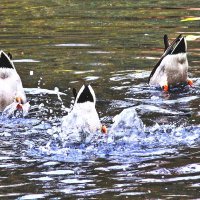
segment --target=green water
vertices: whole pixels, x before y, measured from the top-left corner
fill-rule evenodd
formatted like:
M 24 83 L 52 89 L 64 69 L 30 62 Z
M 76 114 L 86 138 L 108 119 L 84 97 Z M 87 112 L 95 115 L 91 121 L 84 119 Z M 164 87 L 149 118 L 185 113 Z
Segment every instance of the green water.
M 72 87 L 80 88 L 83 83 L 91 83 L 97 97 L 97 107 L 101 120 L 110 128 L 112 117 L 119 113 L 123 108 L 142 105 L 154 105 L 164 109 L 176 112 L 183 111 L 187 115 L 166 115 L 162 113 L 151 112 L 141 109 L 138 113 L 147 126 L 157 124 L 162 125 L 173 124 L 182 126 L 189 125 L 199 126 L 199 74 L 200 39 L 188 42 L 189 75 L 196 83 L 195 88 L 183 94 L 173 94 L 169 97 L 159 91 L 152 91 L 147 84 L 148 76 L 152 68 L 163 52 L 163 35 L 167 33 L 172 41 L 180 32 L 184 35 L 200 35 L 200 20 L 183 22 L 181 20 L 190 17 L 199 17 L 200 6 L 198 1 L 193 0 L 189 1 L 181 0 L 176 2 L 151 0 L 151 1 L 122 0 L 112 1 L 49 0 L 45 1 L 33 0 L 26 1 L 2 0 L 0 6 L 0 44 L 3 51 L 12 53 L 15 65 L 25 88 L 43 88 L 52 90 L 56 87 L 67 95 L 63 97 L 64 106 L 69 107 L 72 99 Z M 10 137 L 1 135 L 0 153 L 2 160 L 0 167 L 0 198 L 5 199 L 35 199 L 39 198 L 58 199 L 162 199 L 196 199 L 200 197 L 199 166 L 199 142 L 185 145 L 169 146 L 160 148 L 157 155 L 157 145 L 130 152 L 129 159 L 123 162 L 114 155 L 107 158 L 97 158 L 89 162 L 69 162 L 45 156 L 38 157 L 28 153 L 23 144 L 25 140 L 39 141 L 44 138 L 48 142 L 49 136 L 45 128 L 32 130 L 27 124 L 23 130 L 15 131 L 19 124 L 14 124 L 5 128 L 1 121 L 1 133 L 8 132 L 12 129 Z M 36 118 L 40 120 L 41 125 L 49 120 L 53 125 L 52 117 L 60 119 L 66 113 L 62 111 L 56 96 L 47 95 L 43 96 L 31 94 L 27 95 L 32 105 L 44 104 L 49 111 L 45 111 L 38 116 L 30 113 L 30 118 Z M 70 170 L 68 169 L 79 171 L 73 175 L 66 173 L 62 174 L 59 170 Z M 184 103 L 175 99 L 188 98 Z M 152 96 L 158 96 L 160 101 L 153 100 Z M 53 175 L 46 172 L 55 171 Z M 34 75 L 29 75 L 32 70 Z M 194 157 L 191 153 L 197 153 Z M 52 159 L 55 163 L 49 163 Z M 166 152 L 160 153 L 161 149 Z M 190 100 L 190 96 L 195 98 Z

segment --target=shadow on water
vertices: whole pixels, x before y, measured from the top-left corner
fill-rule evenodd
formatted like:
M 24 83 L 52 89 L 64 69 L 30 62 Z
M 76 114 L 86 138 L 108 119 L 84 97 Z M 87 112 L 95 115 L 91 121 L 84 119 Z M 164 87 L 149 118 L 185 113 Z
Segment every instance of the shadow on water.
M 162 54 L 163 50 L 162 38 L 164 34 L 169 34 L 170 38 L 174 38 L 180 33 L 199 36 L 199 21 L 180 21 L 190 16 L 198 17 L 199 9 L 196 1 L 180 1 L 170 5 L 165 1 L 141 1 L 137 3 L 130 1 L 95 1 L 91 2 L 71 1 L 52 1 L 47 3 L 35 0 L 27 2 L 22 0 L 21 3 L 2 1 L 0 6 L 2 11 L 0 41 L 2 49 L 13 54 L 15 66 L 22 79 L 23 84 L 32 108 L 28 116 L 24 118 L 0 118 L 0 136 L 1 140 L 0 149 L 0 198 L 30 199 L 51 198 L 107 199 L 111 197 L 117 199 L 171 198 L 194 199 L 199 197 L 199 178 L 200 174 L 199 159 L 199 136 L 200 132 L 199 121 L 199 91 L 200 86 L 198 69 L 199 65 L 199 39 L 188 41 L 189 76 L 194 80 L 194 88 L 186 88 L 181 92 L 176 90 L 166 93 L 148 86 L 147 81 L 151 69 Z M 70 144 L 63 142 L 59 135 L 62 117 L 67 115 L 73 102 L 72 93 L 72 87 L 79 88 L 84 83 L 91 83 L 97 97 L 97 110 L 101 120 L 110 130 L 113 123 L 112 119 L 125 109 L 136 109 L 138 117 L 144 122 L 144 131 L 133 131 L 128 123 L 124 132 L 128 135 L 115 139 L 114 134 L 98 135 L 92 142 L 85 144 Z M 130 116 L 126 116 L 124 121 L 128 122 Z

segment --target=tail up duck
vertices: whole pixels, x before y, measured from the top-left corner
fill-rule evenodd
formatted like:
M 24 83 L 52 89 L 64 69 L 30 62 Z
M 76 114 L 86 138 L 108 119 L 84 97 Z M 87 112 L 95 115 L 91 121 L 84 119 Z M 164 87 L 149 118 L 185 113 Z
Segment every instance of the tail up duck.
M 158 62 L 154 67 L 149 77 L 148 83 L 152 86 L 160 86 L 164 91 L 168 91 L 171 86 L 175 86 L 179 84 L 188 84 L 192 87 L 192 82 L 193 81 L 188 78 L 188 70 L 187 49 L 187 44 L 185 38 L 180 34 L 170 45 L 167 35 L 164 35 L 164 39 L 165 51 Z
M 75 98 L 75 102 L 73 107 L 71 111 L 68 115 L 63 118 L 62 125 L 62 136 L 61 136 L 64 140 L 68 140 L 72 142 L 79 142 L 90 141 L 94 133 L 100 130 L 101 132 L 106 133 L 107 131 L 105 126 L 102 126 L 97 112 L 95 107 L 96 101 L 96 97 L 94 91 L 90 85 L 83 85 L 79 91 L 78 94 L 75 89 L 73 89 L 73 93 Z
M 16 70 L 12 61 L 11 60 L 12 57 L 11 54 L 8 54 L 8 55 L 1 50 L 0 53 L 0 112 L 4 111 L 5 108 L 15 102 L 16 104 L 14 105 L 16 105 L 15 109 L 18 110 L 22 109 L 24 103 L 25 105 L 26 101 L 26 97 L 22 84 L 21 80 Z

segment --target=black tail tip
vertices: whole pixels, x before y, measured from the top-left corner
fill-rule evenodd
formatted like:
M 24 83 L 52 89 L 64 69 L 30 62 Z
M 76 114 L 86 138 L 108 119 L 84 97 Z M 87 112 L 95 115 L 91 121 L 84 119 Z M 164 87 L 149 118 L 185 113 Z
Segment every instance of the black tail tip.
M 77 96 L 77 92 L 75 88 L 74 87 L 72 91 L 73 93 L 75 100 Z
M 0 68 L 7 68 L 14 69 L 14 66 L 11 60 L 12 56 L 10 53 L 6 54 L 5 52 L 1 51 L 0 52 Z
M 164 40 L 164 44 L 165 48 L 164 51 L 166 51 L 166 50 L 170 45 L 169 40 L 167 34 L 165 34 L 163 38 Z
M 12 60 L 13 57 L 11 53 L 9 51 L 8 54 L 7 54 L 10 59 Z
M 76 101 L 78 103 L 91 102 L 95 102 L 95 99 L 94 92 L 91 86 L 89 85 L 83 85 L 79 91 L 76 97 L 77 98 Z
M 178 41 L 171 54 L 186 53 L 187 51 L 187 45 L 186 41 L 184 37 L 181 37 L 179 41 Z

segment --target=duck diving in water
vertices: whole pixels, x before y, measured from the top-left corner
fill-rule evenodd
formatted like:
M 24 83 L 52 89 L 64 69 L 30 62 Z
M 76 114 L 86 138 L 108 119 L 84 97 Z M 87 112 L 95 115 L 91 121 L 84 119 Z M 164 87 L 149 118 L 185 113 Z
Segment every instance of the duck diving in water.
M 150 86 L 159 86 L 165 91 L 169 91 L 169 88 L 181 84 L 187 84 L 191 86 L 192 86 L 193 82 L 188 77 L 188 69 L 187 50 L 187 46 L 186 39 L 180 34 L 170 45 L 167 34 L 166 36 L 165 34 L 164 37 L 165 50 L 163 54 L 160 59 L 154 67 L 149 77 L 148 82 Z
M 62 138 L 67 141 L 77 142 L 81 142 L 90 141 L 92 137 L 96 134 L 94 133 L 101 131 L 102 133 L 106 133 L 107 132 L 107 128 L 103 125 L 101 123 L 97 112 L 95 107 L 96 103 L 96 97 L 93 88 L 89 85 L 83 85 L 79 91 L 78 94 L 74 88 L 73 90 L 75 101 L 74 106 L 67 116 L 63 117 L 62 124 Z
M 23 86 L 21 80 L 20 76 L 19 76 L 11 59 L 13 57 L 12 56 L 9 52 L 9 54 L 4 53 L 1 49 L 0 54 L 0 112 L 2 112 L 7 115 L 13 114 L 15 111 L 19 110 L 23 112 L 23 114 L 28 112 L 30 105 L 27 101 Z

